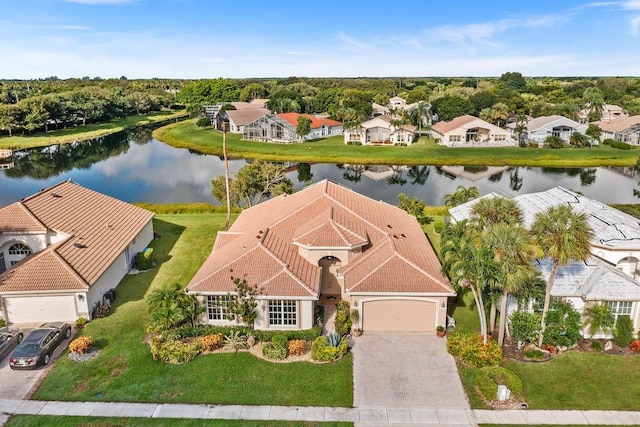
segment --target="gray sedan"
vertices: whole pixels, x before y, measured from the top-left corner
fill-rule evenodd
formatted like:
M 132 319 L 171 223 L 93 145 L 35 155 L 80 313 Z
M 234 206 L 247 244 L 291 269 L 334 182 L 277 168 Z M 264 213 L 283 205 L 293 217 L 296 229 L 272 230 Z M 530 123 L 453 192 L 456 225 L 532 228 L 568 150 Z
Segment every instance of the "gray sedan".
M 0 361 L 7 355 L 22 341 L 23 337 L 23 333 L 18 329 L 12 329 L 5 327 L 0 328 Z
M 43 324 L 38 328 L 31 331 L 14 351 L 9 360 L 9 365 L 11 369 L 35 369 L 40 366 L 48 364 L 55 350 L 65 339 L 70 337 L 71 333 L 71 325 L 61 322 Z

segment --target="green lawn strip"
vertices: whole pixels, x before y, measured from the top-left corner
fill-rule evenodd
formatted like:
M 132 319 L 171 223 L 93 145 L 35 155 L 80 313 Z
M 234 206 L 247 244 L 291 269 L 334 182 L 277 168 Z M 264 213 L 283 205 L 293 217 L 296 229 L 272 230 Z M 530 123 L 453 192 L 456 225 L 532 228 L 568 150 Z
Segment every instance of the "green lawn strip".
M 314 427 L 344 427 L 353 426 L 353 423 L 326 422 L 288 421 L 232 420 L 178 419 L 144 418 L 81 417 L 69 416 L 48 416 L 26 415 L 17 415 L 11 417 L 5 427 L 37 427 L 41 426 L 54 427 L 148 427 L 198 427 L 203 426 L 226 427 Z
M 488 409 L 487 405 L 484 402 L 480 395 L 475 389 L 476 369 L 462 365 L 461 363 L 456 362 L 457 367 L 461 380 L 466 393 L 469 400 L 470 405 L 472 409 Z
M 584 148 L 544 149 L 508 147 L 470 148 L 450 148 L 436 144 L 433 140 L 424 137 L 410 147 L 378 146 L 357 146 L 345 145 L 343 137 L 338 136 L 301 143 L 284 144 L 276 143 L 266 143 L 242 140 L 240 134 L 227 133 L 227 151 L 231 157 L 280 161 L 328 163 L 431 165 L 470 165 L 564 167 L 610 166 L 627 166 L 636 164 L 640 151 L 634 149 L 626 151 L 603 145 L 596 148 Z M 222 134 L 214 129 L 196 127 L 192 120 L 180 123 L 173 124 L 154 130 L 153 137 L 173 146 L 187 148 L 214 155 L 222 155 Z
M 217 230 L 223 228 L 225 214 L 184 214 L 180 215 L 157 215 L 153 225 L 161 237 L 150 244 L 159 265 L 150 271 L 126 277 L 119 285 L 114 310 L 108 317 L 91 321 L 81 333 L 91 336 L 102 351 L 100 357 L 88 362 L 76 363 L 63 356 L 55 365 L 35 394 L 33 399 L 83 401 L 111 401 L 283 405 L 352 406 L 352 361 L 349 355 L 336 364 L 319 365 L 306 362 L 279 364 L 268 362 L 246 353 L 231 354 L 227 353 L 200 356 L 188 364 L 177 366 L 154 361 L 144 340 L 148 323 L 147 307 L 144 299 L 150 292 L 166 283 L 176 282 L 186 285 L 210 253 Z
M 480 427 L 520 427 L 524 424 L 479 424 Z M 593 425 L 591 424 L 587 425 L 571 424 L 572 427 L 587 427 L 585 426 L 594 427 L 621 427 L 624 425 L 612 425 L 608 424 L 602 425 Z M 528 427 L 546 427 L 553 426 L 552 424 L 534 425 L 527 424 Z M 558 424 L 561 425 L 567 425 L 565 424 Z
M 0 138 L 0 148 L 21 149 L 46 146 L 54 144 L 66 143 L 91 139 L 119 132 L 133 127 L 169 121 L 186 117 L 187 113 L 183 111 L 162 111 L 141 115 L 131 116 L 115 119 L 108 122 L 55 130 L 45 133 L 40 132 L 32 135 L 17 135 L 10 137 L 4 137 Z
M 594 410 L 640 410 L 640 403 L 637 398 L 640 394 L 640 356 L 615 356 L 598 353 L 584 353 L 572 352 L 560 356 L 547 363 L 533 363 L 510 361 L 505 362 L 504 366 L 516 372 L 523 382 L 525 399 L 531 409 L 571 409 Z

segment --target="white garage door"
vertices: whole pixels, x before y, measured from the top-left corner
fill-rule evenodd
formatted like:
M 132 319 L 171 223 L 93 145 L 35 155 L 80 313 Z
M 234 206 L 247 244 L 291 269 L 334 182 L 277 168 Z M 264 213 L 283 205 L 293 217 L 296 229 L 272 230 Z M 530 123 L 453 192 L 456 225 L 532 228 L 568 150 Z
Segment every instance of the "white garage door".
M 48 296 L 26 297 L 8 297 L 4 299 L 4 302 L 9 322 L 14 323 L 41 323 L 55 321 L 74 321 L 77 317 L 74 295 L 66 295 L 64 296 Z
M 435 303 L 431 302 L 415 300 L 380 300 L 374 301 L 364 302 L 362 319 L 363 325 L 363 330 L 367 332 L 386 331 L 424 331 L 431 332 L 435 330 Z

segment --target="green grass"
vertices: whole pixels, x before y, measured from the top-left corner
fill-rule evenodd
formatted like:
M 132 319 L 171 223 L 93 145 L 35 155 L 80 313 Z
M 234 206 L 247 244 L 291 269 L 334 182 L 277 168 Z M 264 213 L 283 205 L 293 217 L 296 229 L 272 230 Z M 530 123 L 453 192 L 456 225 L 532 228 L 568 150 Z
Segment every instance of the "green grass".
M 11 417 L 5 427 L 34 427 L 38 426 L 57 427 L 152 427 L 168 426 L 173 427 L 198 427 L 202 426 L 225 427 L 321 427 L 353 426 L 353 423 L 286 421 L 261 421 L 239 420 L 215 420 L 193 419 L 125 418 L 92 417 L 54 416 L 21 415 Z
M 337 363 L 320 365 L 304 362 L 285 364 L 271 363 L 255 357 L 248 353 L 202 355 L 186 365 L 171 365 L 152 360 L 148 344 L 143 342 L 148 321 L 147 307 L 144 298 L 150 292 L 166 283 L 176 282 L 186 285 L 209 254 L 217 231 L 223 227 L 225 214 L 185 214 L 181 215 L 158 215 L 154 221 L 154 228 L 162 237 L 150 243 L 159 265 L 148 272 L 126 277 L 118 287 L 118 295 L 113 312 L 106 318 L 93 320 L 82 333 L 91 336 L 102 351 L 100 357 L 86 363 L 76 363 L 63 356 L 57 362 L 35 394 L 33 399 L 83 401 L 122 401 L 149 402 L 324 406 L 352 406 L 352 360 L 350 354 Z
M 640 356 L 613 356 L 600 353 L 587 353 L 571 352 L 558 357 L 547 363 L 534 363 L 507 361 L 503 365 L 517 373 L 523 382 L 525 399 L 531 409 L 570 409 L 593 410 L 640 410 L 640 381 Z
M 346 146 L 342 136 L 338 136 L 301 143 L 284 144 L 255 142 L 241 140 L 241 135 L 227 133 L 227 148 L 229 156 L 240 158 L 246 158 L 276 161 L 372 164 L 441 165 L 493 165 L 562 167 L 613 166 L 625 166 L 634 165 L 640 154 L 639 150 L 619 150 L 603 145 L 593 149 L 587 148 L 581 149 L 567 148 L 558 150 L 510 147 L 470 148 L 453 148 L 437 145 L 432 139 L 422 138 L 416 143 L 409 147 L 375 146 Z M 173 146 L 193 149 L 207 154 L 218 155 L 222 154 L 222 134 L 210 128 L 198 128 L 190 121 L 164 126 L 154 131 L 153 137 Z
M 466 289 L 459 290 L 454 302 L 449 305 L 449 314 L 453 316 L 456 322 L 456 331 L 466 333 L 480 333 L 480 322 L 478 313 L 472 293 L 467 287 Z
M 146 114 L 115 119 L 104 123 L 89 124 L 85 126 L 79 126 L 71 128 L 54 130 L 46 133 L 41 132 L 31 135 L 15 135 L 11 137 L 0 137 L 0 148 L 17 149 L 21 149 L 46 146 L 54 144 L 66 143 L 91 139 L 119 132 L 129 128 L 182 118 L 186 117 L 187 113 L 183 111 L 163 111 Z

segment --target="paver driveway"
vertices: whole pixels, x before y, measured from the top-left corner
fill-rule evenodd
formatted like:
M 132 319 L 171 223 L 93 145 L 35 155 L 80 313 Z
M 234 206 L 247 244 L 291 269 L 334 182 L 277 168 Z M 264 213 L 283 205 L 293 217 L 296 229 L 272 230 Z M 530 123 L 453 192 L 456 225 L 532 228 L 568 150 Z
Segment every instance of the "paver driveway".
M 446 352 L 446 340 L 430 334 L 416 333 L 400 333 L 378 334 L 366 333 L 361 336 L 353 339 L 354 407 L 415 408 L 449 408 L 470 409 L 453 357 Z

